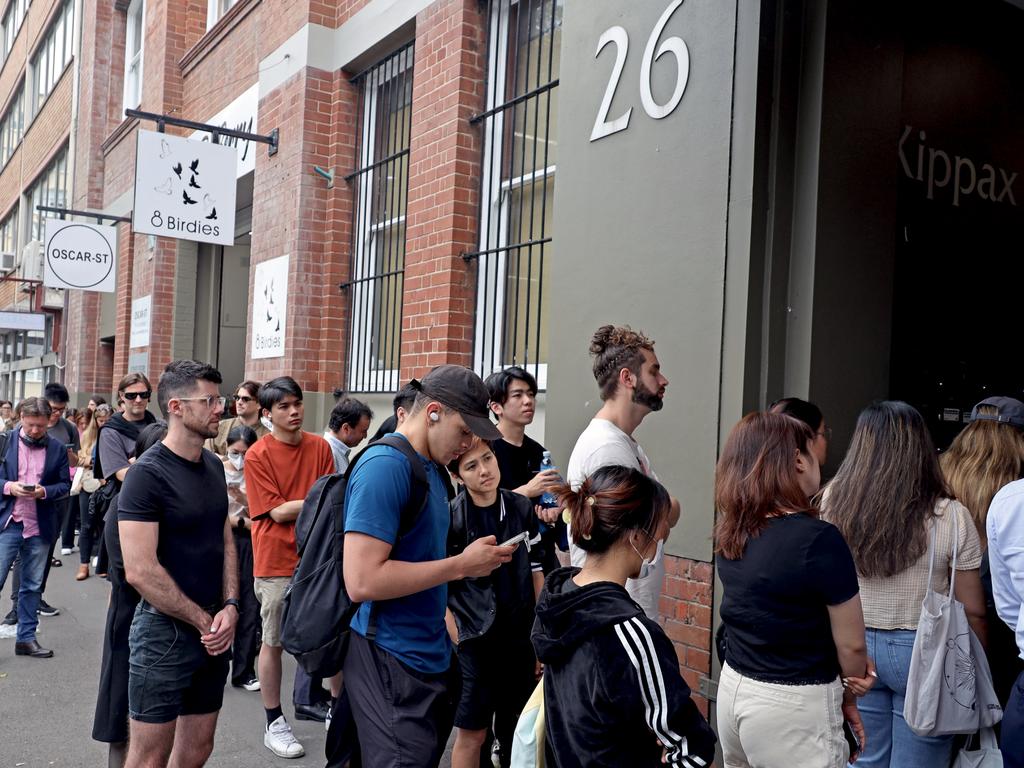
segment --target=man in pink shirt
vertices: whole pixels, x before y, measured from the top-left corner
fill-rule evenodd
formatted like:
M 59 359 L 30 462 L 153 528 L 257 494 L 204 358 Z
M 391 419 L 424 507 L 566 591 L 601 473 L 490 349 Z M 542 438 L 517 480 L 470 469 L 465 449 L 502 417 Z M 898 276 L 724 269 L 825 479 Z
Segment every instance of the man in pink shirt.
M 0 467 L 0 590 L 5 581 L 13 561 L 20 555 L 22 572 L 18 603 L 18 625 L 14 654 L 42 658 L 52 657 L 53 651 L 42 648 L 36 640 L 37 616 L 42 581 L 52 545 L 58 534 L 58 510 L 54 500 L 66 496 L 70 489 L 68 457 L 63 445 L 48 435 L 47 430 L 51 410 L 48 402 L 43 398 L 31 397 L 23 401 L 21 408 L 21 425 L 13 431 Z

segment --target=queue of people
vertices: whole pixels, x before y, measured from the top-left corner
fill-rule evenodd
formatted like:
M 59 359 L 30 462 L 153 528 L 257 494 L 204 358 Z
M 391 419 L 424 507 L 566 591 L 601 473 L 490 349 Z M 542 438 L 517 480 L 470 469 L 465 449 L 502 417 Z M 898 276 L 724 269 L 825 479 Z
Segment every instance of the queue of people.
M 68 396 L 55 386 L 18 404 L 1 466 L 0 588 L 15 558 L 21 561 L 15 653 L 40 658 L 52 656 L 34 637 L 47 568 L 68 519 L 79 521 L 80 578 L 107 572 L 111 585 L 93 737 L 110 744 L 110 766 L 204 765 L 211 753 L 226 682 L 261 695 L 265 716 L 263 746 L 282 759 L 305 755 L 281 704 L 284 598 L 299 563 L 295 522 L 310 508 L 309 490 L 325 475 L 345 475 L 337 544 L 345 591 L 357 605 L 337 674 L 321 680 L 298 668 L 292 695 L 294 717 L 325 721 L 327 766 L 437 765 L 453 732 L 452 767 L 538 765 L 522 746 L 520 713 L 537 701 L 543 709 L 542 757 L 546 766 L 709 766 L 719 746 L 726 767 L 950 766 L 961 743 L 949 732 L 924 732 L 904 716 L 921 650 L 922 605 L 930 592 L 955 598 L 990 664 L 998 703 L 1006 714 L 998 733 L 1004 766 L 1024 767 L 1024 402 L 992 397 L 976 406 L 971 423 L 940 457 L 920 413 L 905 403 L 887 400 L 864 408 L 835 477 L 821 480 L 832 433 L 817 406 L 790 396 L 742 419 L 724 443 L 715 473 L 715 555 L 723 592 L 718 650 L 722 663 L 715 730 L 696 706 L 671 644 L 657 620 L 666 542 L 682 511 L 633 434 L 650 413 L 663 410 L 668 383 L 649 336 L 610 324 L 596 330 L 589 348 L 602 405 L 575 443 L 562 481 L 542 446 L 525 434 L 536 412 L 537 383 L 527 370 L 509 367 L 483 381 L 467 368 L 443 364 L 396 394 L 393 414 L 361 454 L 373 415 L 366 405 L 339 392 L 323 436 L 304 431 L 303 390 L 289 377 L 239 384 L 227 419 L 219 372 L 204 363 L 179 359 L 165 367 L 155 391 L 164 422 L 148 412 L 154 389 L 143 374 L 129 374 L 118 384 L 118 411 L 96 401 L 77 443 L 62 420 Z M 63 507 L 73 489 L 79 498 L 74 518 Z

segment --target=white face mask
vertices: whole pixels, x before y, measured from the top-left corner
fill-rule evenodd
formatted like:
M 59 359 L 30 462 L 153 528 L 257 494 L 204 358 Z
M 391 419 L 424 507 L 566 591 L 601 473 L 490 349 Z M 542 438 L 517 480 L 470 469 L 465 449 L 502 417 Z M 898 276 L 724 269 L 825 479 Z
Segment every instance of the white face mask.
M 656 550 L 654 556 L 650 559 L 643 558 L 641 554 L 631 542 L 635 552 L 641 557 L 642 561 L 640 569 L 636 579 L 642 579 L 646 578 L 652 574 L 655 568 L 660 561 L 663 553 L 664 541 L 660 539 L 657 542 Z
M 229 462 L 234 468 L 237 471 L 242 471 L 244 464 L 244 454 L 233 452 L 229 452 L 227 457 Z

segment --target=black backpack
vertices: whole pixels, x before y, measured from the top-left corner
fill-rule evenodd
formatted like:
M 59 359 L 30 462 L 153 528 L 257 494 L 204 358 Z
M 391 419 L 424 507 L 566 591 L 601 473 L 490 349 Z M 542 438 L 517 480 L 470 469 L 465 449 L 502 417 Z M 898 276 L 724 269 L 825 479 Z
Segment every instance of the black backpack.
M 341 670 L 349 636 L 349 625 L 361 604 L 351 600 L 345 588 L 343 576 L 344 504 L 348 480 L 365 451 L 373 445 L 386 445 L 401 451 L 408 459 L 412 469 L 410 498 L 401 512 L 397 543 L 414 525 L 428 498 L 428 479 L 421 459 L 405 438 L 389 435 L 372 443 L 353 460 L 345 473 L 324 476 L 314 484 L 304 501 L 296 526 L 299 561 L 284 598 L 281 625 L 281 644 L 286 651 L 295 657 L 299 665 L 312 677 L 329 677 Z M 372 640 L 376 627 L 372 612 L 367 633 Z

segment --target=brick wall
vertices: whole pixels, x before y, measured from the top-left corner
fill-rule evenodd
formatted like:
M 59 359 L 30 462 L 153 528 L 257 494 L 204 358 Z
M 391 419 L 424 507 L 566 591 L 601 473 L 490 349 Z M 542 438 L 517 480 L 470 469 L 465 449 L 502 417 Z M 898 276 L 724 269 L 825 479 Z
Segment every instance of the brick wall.
M 116 323 L 118 344 L 116 342 L 111 358 L 111 392 L 115 388 L 117 382 L 127 373 L 129 350 L 127 340 L 127 330 L 130 324 L 135 248 L 135 239 L 131 234 L 130 224 L 125 223 L 118 226 L 118 253 L 119 275 L 116 302 Z
M 701 677 L 709 677 L 711 672 L 713 571 L 713 564 L 666 555 L 666 575 L 659 604 L 659 622 L 675 646 L 682 674 L 693 692 L 697 704 L 706 717 L 708 713 L 708 700 L 699 694 Z
M 95 19 L 96 24 L 84 24 L 78 61 L 80 69 L 79 93 L 80 107 L 74 164 L 75 186 L 71 193 L 72 208 L 101 210 L 103 202 L 103 159 L 102 144 L 109 132 L 120 120 L 121 95 L 120 80 L 113 84 L 110 74 L 112 67 L 123 72 L 124 15 L 114 11 L 113 3 L 83 0 L 82 13 L 84 18 Z M 69 325 L 65 355 L 65 381 L 71 390 L 85 397 L 95 393 L 109 393 L 113 387 L 112 378 L 113 348 L 99 344 L 99 320 L 102 295 L 92 292 L 71 290 L 68 295 Z
M 406 380 L 442 363 L 469 364 L 472 351 L 475 272 L 459 255 L 476 247 L 481 154 L 478 129 L 469 126 L 469 117 L 483 110 L 485 99 L 486 55 L 485 24 L 480 4 L 473 0 L 440 0 L 418 15 L 413 90 L 413 108 L 402 339 L 401 379 Z
M 24 184 L 27 189 L 65 144 L 70 133 L 70 123 L 69 118 L 72 104 L 73 72 L 71 64 L 64 71 L 60 79 L 26 132 L 22 142 L 20 162 Z

